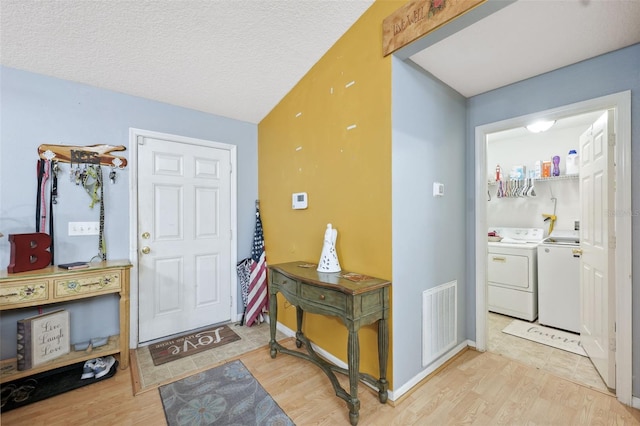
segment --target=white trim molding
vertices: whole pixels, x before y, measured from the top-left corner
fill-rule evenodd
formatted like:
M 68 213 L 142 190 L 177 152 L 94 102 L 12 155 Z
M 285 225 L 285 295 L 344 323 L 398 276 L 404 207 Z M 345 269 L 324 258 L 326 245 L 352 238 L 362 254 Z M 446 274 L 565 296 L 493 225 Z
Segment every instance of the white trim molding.
M 465 340 L 450 350 L 411 379 L 398 388 L 394 388 L 394 390 L 389 392 L 389 400 L 396 401 L 406 393 L 419 384 L 423 380 L 459 353 L 468 347 L 474 347 L 475 343 L 469 340 Z
M 534 120 L 553 120 L 589 112 L 610 109 L 615 109 L 616 148 L 615 171 L 616 189 L 615 208 L 616 252 L 615 256 L 616 306 L 616 398 L 622 403 L 629 406 L 636 402 L 632 398 L 632 282 L 631 173 L 631 91 L 617 93 L 540 112 L 475 127 L 475 227 L 476 301 L 476 339 L 478 350 L 485 351 L 487 346 L 487 297 L 486 232 L 487 228 L 486 195 L 488 190 L 486 164 L 486 139 L 488 134 L 523 126 Z

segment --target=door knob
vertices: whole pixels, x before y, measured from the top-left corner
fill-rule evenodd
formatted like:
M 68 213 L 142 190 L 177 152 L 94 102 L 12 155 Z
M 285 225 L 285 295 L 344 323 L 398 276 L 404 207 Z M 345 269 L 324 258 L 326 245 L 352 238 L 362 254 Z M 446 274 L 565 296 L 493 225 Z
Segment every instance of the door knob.
M 572 249 L 572 253 L 575 255 L 581 255 L 583 254 L 583 250 L 581 249 Z
M 150 247 L 146 246 L 144 246 L 141 250 L 142 253 L 145 254 L 149 254 L 151 250 L 150 251 Z
M 145 233 L 141 233 L 143 234 L 141 235 L 143 239 L 149 239 L 150 237 L 150 233 L 148 232 L 143 232 Z

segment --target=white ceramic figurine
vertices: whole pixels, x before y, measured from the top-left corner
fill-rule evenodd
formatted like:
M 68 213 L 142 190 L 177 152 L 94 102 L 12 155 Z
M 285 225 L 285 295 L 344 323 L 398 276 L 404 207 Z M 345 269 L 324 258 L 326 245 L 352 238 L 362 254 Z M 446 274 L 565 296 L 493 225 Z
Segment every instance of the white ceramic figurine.
M 325 233 L 323 246 L 320 260 L 318 263 L 317 271 L 322 272 L 340 272 L 341 268 L 339 263 L 335 246 L 337 235 L 337 230 L 332 228 L 332 224 L 328 224 Z

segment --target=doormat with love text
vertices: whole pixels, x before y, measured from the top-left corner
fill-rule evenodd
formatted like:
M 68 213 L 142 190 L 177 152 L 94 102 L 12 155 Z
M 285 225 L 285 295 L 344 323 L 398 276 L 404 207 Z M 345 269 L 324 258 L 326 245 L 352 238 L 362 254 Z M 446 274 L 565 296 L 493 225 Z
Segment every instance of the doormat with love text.
M 231 330 L 227 325 L 217 326 L 175 337 L 149 345 L 149 349 L 154 365 L 156 366 L 189 356 L 233 342 L 242 339 L 238 335 Z

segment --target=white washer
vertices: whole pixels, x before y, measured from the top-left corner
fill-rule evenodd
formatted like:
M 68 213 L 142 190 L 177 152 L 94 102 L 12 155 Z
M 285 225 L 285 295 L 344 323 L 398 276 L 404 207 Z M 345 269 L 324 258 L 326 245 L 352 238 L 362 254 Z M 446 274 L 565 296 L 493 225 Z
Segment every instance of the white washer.
M 494 227 L 489 229 L 489 233 L 493 231 L 503 238 L 500 242 L 488 242 L 487 270 L 488 286 L 488 310 L 533 322 L 538 317 L 538 302 L 537 251 L 538 244 L 543 240 L 543 228 L 502 228 Z
M 538 246 L 539 318 L 540 324 L 578 333 L 580 333 L 580 253 L 575 251 L 580 247 L 579 231 L 555 231 Z

